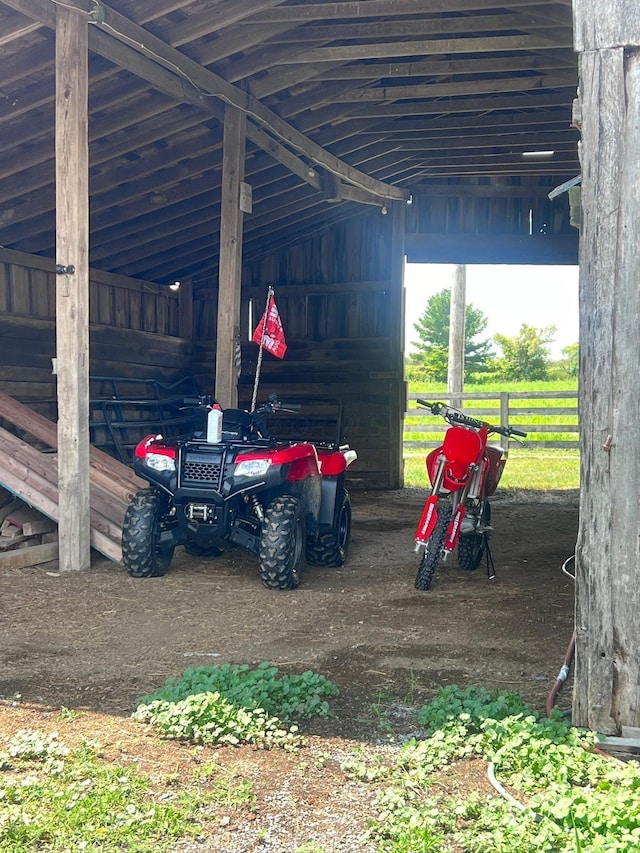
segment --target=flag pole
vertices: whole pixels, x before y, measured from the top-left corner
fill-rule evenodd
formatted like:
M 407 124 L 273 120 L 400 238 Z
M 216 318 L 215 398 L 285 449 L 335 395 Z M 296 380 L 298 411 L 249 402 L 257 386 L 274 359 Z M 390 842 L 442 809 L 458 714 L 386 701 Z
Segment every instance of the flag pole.
M 262 317 L 263 321 L 262 330 L 255 376 L 251 407 L 251 414 L 255 411 L 259 381 L 263 357 L 263 349 L 267 326 L 267 316 L 269 308 L 270 300 L 274 293 L 273 287 L 269 284 L 267 294 L 265 310 Z

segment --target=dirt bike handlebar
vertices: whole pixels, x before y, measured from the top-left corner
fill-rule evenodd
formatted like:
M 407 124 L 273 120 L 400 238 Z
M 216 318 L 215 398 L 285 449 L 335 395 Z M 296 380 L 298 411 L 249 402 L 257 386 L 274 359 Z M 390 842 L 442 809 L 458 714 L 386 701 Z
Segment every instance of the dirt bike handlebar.
M 448 423 L 452 424 L 456 423 L 465 425 L 475 429 L 485 428 L 490 432 L 501 434 L 506 437 L 515 436 L 526 437 L 527 433 L 512 427 L 506 427 L 498 425 L 494 425 L 468 416 L 456 409 L 441 402 L 431 402 L 421 399 L 417 399 L 417 403 L 422 406 L 429 409 L 435 415 L 441 415 Z

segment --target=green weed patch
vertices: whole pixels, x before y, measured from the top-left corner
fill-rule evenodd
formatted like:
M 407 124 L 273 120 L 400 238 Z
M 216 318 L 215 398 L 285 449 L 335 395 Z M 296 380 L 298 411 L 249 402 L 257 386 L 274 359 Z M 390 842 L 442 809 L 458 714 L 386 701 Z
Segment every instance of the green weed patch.
M 336 696 L 339 690 L 332 682 L 319 674 L 308 671 L 300 675 L 280 676 L 277 668 L 265 662 L 253 670 L 247 665 L 227 665 L 187 669 L 180 678 L 169 679 L 158 691 L 142 698 L 133 716 L 138 721 L 150 723 L 166 737 L 206 744 L 229 744 L 254 743 L 264 747 L 277 746 L 295 748 L 300 742 L 297 725 L 284 726 L 283 722 L 316 716 L 327 717 L 331 713 L 326 697 Z
M 454 686 L 443 689 L 434 702 L 420 710 L 419 719 L 428 736 L 423 739 L 410 741 L 402 748 L 377 798 L 379 814 L 369 833 L 384 853 L 446 850 L 450 841 L 466 853 L 635 853 L 640 847 L 640 769 L 636 763 L 625 765 L 594 752 L 595 734 L 569 726 L 557 711 L 551 718 L 540 717 L 515 694 L 472 688 L 464 691 Z M 457 771 L 464 776 L 464 762 L 479 759 L 486 763 L 496 793 L 492 796 L 455 796 L 442 780 Z M 362 779 L 367 779 L 361 760 L 346 768 Z

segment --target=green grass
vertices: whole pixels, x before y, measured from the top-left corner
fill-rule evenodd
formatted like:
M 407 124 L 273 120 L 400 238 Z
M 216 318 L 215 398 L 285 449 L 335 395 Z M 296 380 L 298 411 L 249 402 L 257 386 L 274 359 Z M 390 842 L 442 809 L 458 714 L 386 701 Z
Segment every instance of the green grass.
M 580 463 L 579 452 L 575 450 L 549 449 L 532 450 L 511 450 L 498 488 L 502 489 L 528 489 L 539 490 L 562 489 L 579 489 Z M 405 487 L 427 487 L 428 481 L 425 464 L 426 451 L 404 455 Z
M 157 853 L 174 848 L 178 839 L 196 834 L 203 817 L 211 805 L 210 798 L 197 787 L 191 791 L 183 790 L 168 799 L 165 791 L 157 790 L 147 777 L 128 767 L 110 765 L 100 759 L 96 745 L 86 744 L 72 751 L 57 740 L 55 735 L 30 730 L 19 732 L 8 742 L 6 752 L 0 755 L 0 766 L 3 772 L 0 793 L 0 853 L 25 853 L 38 850 L 106 853 L 126 850 L 138 853 Z

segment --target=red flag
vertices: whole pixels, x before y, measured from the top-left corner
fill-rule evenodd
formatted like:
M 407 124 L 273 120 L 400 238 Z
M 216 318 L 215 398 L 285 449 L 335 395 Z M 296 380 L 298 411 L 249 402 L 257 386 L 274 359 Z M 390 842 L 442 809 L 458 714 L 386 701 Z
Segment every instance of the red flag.
M 287 347 L 283 327 L 273 294 L 269 299 L 268 305 L 252 337 L 253 341 L 280 359 L 284 358 Z

